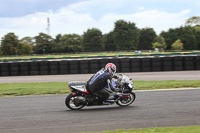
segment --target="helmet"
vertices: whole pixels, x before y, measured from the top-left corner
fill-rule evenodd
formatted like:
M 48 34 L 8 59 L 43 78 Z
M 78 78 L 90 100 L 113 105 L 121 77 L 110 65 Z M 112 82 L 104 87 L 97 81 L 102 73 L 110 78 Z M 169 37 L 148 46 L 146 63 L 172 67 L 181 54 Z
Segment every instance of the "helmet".
M 111 63 L 108 63 L 107 65 L 106 63 L 105 70 L 109 72 L 110 76 L 114 76 L 112 75 L 116 72 L 116 68 L 115 64 Z

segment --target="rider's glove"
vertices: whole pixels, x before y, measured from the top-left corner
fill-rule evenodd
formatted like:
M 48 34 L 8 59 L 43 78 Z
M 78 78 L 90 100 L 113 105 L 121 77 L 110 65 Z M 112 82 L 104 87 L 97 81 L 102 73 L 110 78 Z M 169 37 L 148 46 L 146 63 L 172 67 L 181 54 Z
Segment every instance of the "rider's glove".
M 119 88 L 115 88 L 115 92 L 120 92 L 123 91 Z
M 115 75 L 114 74 L 112 78 L 118 79 L 119 77 Z

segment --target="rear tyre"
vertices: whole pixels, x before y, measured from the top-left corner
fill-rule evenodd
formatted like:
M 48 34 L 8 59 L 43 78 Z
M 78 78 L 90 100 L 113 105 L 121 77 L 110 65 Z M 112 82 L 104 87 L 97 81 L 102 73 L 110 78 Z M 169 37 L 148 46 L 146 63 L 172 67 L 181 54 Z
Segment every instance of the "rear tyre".
M 85 105 L 82 104 L 77 102 L 74 102 L 73 98 L 83 97 L 81 96 L 73 96 L 71 92 L 66 98 L 65 100 L 65 104 L 69 109 L 74 110 L 78 110 L 84 107 Z
M 116 102 L 117 105 L 122 106 L 127 106 L 131 104 L 135 101 L 136 96 L 134 92 L 131 92 L 129 96 L 126 96 L 122 97 L 117 101 Z

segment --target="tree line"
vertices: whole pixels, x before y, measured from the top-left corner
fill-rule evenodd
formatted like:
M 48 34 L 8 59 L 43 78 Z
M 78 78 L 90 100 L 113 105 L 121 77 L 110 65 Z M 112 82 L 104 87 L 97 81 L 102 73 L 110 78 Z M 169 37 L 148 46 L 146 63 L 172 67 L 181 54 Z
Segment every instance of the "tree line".
M 200 50 L 200 17 L 192 17 L 187 20 L 184 26 L 176 28 L 171 28 L 167 31 L 162 31 L 158 36 L 153 28 L 145 28 L 139 29 L 134 22 L 128 22 L 124 20 L 119 20 L 114 23 L 114 29 L 107 34 L 103 34 L 101 30 L 97 28 L 93 28 L 89 29 L 82 34 L 84 35 L 72 34 L 65 34 L 63 35 L 59 34 L 54 38 L 49 35 L 45 33 L 41 33 L 34 37 L 25 37 L 20 39 L 13 33 L 9 33 L 1 38 L 0 55 L 17 55 L 38 54 L 61 53 L 84 52 L 107 51 L 135 50 L 152 50 L 156 48 L 163 50 Z

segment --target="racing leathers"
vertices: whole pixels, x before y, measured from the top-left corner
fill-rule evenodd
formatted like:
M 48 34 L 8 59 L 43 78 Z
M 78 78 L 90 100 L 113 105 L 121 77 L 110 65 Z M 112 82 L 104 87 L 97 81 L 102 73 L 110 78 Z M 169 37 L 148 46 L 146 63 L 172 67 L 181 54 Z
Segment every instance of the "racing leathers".
M 108 85 L 108 80 L 112 81 L 111 80 L 112 78 L 110 74 L 103 68 L 100 70 L 90 78 L 87 82 L 87 87 L 88 91 L 94 94 L 98 94 L 97 95 L 99 98 L 99 104 L 102 104 L 107 98 L 108 100 L 109 94 L 104 88 Z M 114 91 L 118 91 L 119 89 L 114 86 L 113 85 L 110 81 L 109 84 L 110 88 Z

